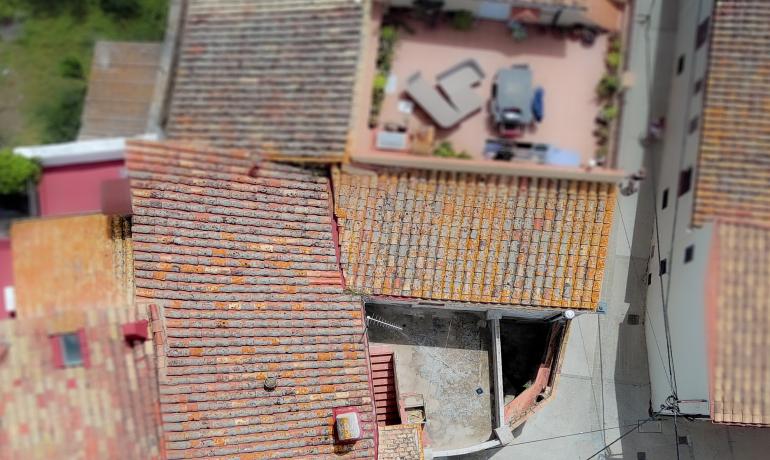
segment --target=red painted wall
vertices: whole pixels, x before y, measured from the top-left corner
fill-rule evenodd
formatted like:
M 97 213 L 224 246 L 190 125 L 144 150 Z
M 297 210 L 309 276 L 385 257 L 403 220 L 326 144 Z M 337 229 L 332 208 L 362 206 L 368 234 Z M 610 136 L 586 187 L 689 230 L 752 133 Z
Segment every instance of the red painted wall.
M 2 238 L 0 236 L 0 319 L 7 318 L 8 315 L 6 311 L 3 289 L 6 286 L 13 285 L 13 274 L 10 244 L 10 239 Z
M 105 180 L 120 178 L 120 172 L 124 165 L 123 160 L 45 168 L 38 189 L 40 209 L 40 215 L 44 217 L 65 215 L 99 211 L 101 206 L 101 183 Z

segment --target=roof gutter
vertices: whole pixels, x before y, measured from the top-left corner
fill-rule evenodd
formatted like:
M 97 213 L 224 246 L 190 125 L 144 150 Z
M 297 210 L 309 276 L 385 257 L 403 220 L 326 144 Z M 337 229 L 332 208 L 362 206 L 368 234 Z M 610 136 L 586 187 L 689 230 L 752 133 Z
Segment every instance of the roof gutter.
M 124 159 L 124 154 L 126 138 L 120 138 L 88 140 L 35 146 L 22 146 L 14 149 L 14 153 L 25 157 L 38 159 L 43 167 L 52 167 L 120 160 Z M 155 136 L 142 136 L 141 138 L 150 140 Z

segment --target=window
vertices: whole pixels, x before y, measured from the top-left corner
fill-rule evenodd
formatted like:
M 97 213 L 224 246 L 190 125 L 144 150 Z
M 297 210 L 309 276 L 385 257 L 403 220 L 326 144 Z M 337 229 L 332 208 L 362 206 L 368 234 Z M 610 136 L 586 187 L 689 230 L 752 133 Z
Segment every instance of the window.
M 651 285 L 652 281 L 652 274 L 648 273 L 647 278 L 647 284 L 648 286 Z
M 691 167 L 687 169 L 680 172 L 679 185 L 679 191 L 678 196 L 681 196 L 690 191 L 691 188 L 692 174 L 693 171 Z
M 703 78 L 699 78 L 694 84 L 694 94 L 698 94 L 702 91 L 703 83 Z
M 661 275 L 661 276 L 667 273 L 667 261 L 666 259 L 662 259 L 660 262 L 660 266 L 659 275 Z
M 699 123 L 699 118 L 697 115 L 690 120 L 689 129 L 689 133 L 691 134 L 697 131 Z
M 680 55 L 677 62 L 677 75 L 680 75 L 683 71 L 684 67 L 684 63 L 685 57 L 684 55 Z
M 78 366 L 83 364 L 83 356 L 81 348 L 80 338 L 78 334 L 65 334 L 58 337 L 60 338 L 63 361 L 65 366 Z
M 59 368 L 83 366 L 84 367 L 89 367 L 89 359 L 86 341 L 84 331 L 82 331 L 54 335 L 49 338 L 52 348 L 55 367 Z
M 697 31 L 695 48 L 696 50 L 702 47 L 706 42 L 708 38 L 710 22 L 710 17 L 705 18 L 699 25 Z
M 684 263 L 688 263 L 692 261 L 694 257 L 694 245 L 690 245 L 685 248 Z
M 668 205 L 669 188 L 665 188 L 662 195 L 661 205 L 661 209 L 666 209 Z

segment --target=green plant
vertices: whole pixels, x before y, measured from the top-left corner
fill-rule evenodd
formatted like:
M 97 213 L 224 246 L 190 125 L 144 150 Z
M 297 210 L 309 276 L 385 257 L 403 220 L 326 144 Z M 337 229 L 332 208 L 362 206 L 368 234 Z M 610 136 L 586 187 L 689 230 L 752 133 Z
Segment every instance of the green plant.
M 128 18 L 137 16 L 141 11 L 141 6 L 138 0 L 100 0 L 99 5 L 104 12 L 117 18 Z
M 609 51 L 605 58 L 605 61 L 608 71 L 615 73 L 619 69 L 621 60 L 621 53 L 618 51 Z
M 616 94 L 620 87 L 620 80 L 618 76 L 613 74 L 606 74 L 600 81 L 597 86 L 596 90 L 597 96 L 601 99 L 608 99 L 612 97 Z
M 10 149 L 0 150 L 0 195 L 9 195 L 25 192 L 28 181 L 36 182 L 40 179 L 41 167 L 37 161 L 15 154 Z
M 475 18 L 474 14 L 470 11 L 465 10 L 456 11 L 452 16 L 451 24 L 454 29 L 462 31 L 466 31 L 472 29 L 474 24 Z
M 608 52 L 620 52 L 621 50 L 621 40 L 619 35 L 617 34 L 613 34 L 609 37 L 608 46 Z
M 433 154 L 435 156 L 449 158 L 469 159 L 471 158 L 470 154 L 466 151 L 455 151 L 450 141 L 443 141 L 438 144 L 438 146 L 434 149 Z
M 601 145 L 596 149 L 595 154 L 595 159 L 600 162 L 602 162 L 607 156 L 609 151 L 608 147 L 606 144 L 602 145 Z
M 59 66 L 60 75 L 66 78 L 70 78 L 80 80 L 84 79 L 84 71 L 80 60 L 73 56 L 69 56 L 60 61 Z
M 83 107 L 85 94 L 85 88 L 81 86 L 77 87 L 71 88 L 61 93 L 55 104 L 43 112 L 45 134 L 44 132 L 44 138 L 45 142 L 53 143 L 70 141 L 76 139 L 80 126 L 80 118 Z
M 600 113 L 600 117 L 606 122 L 610 122 L 616 118 L 617 118 L 619 110 L 617 105 L 608 105 L 603 107 Z

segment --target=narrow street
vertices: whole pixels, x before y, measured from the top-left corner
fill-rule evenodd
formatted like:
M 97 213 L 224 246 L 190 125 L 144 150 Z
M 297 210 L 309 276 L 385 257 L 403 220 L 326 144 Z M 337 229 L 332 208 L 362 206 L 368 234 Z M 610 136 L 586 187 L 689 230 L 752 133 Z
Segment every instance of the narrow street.
M 650 253 L 654 213 L 652 180 L 642 182 L 638 192 L 628 196 L 618 195 L 617 209 L 610 246 L 614 251 L 608 259 L 602 298 L 605 303 L 605 314 L 579 316 L 573 323 L 556 396 L 515 431 L 513 445 L 465 458 L 482 459 L 638 459 L 766 459 L 767 440 L 761 429 L 720 425 L 705 421 L 675 420 L 670 418 L 644 423 L 638 431 L 636 425 L 649 419 L 650 386 L 644 324 L 647 261 Z M 628 67 L 634 84 L 625 92 L 625 107 L 622 117 L 618 167 L 631 174 L 646 166 L 649 175 L 654 171 L 647 165 L 645 151 L 639 140 L 649 120 L 665 114 L 674 58 L 669 43 L 675 41 L 678 1 L 637 0 L 634 13 Z M 667 359 L 664 349 L 658 359 Z

